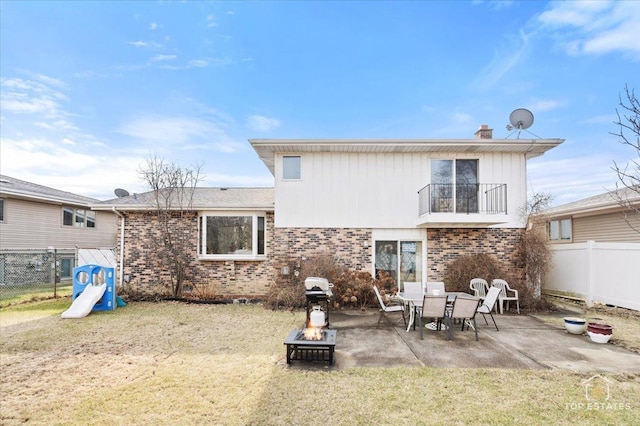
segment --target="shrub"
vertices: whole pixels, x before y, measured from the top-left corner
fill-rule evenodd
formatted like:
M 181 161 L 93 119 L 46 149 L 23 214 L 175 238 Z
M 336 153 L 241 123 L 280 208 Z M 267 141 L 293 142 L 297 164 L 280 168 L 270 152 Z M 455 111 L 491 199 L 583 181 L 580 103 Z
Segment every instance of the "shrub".
M 388 276 L 384 276 L 379 279 L 373 278 L 369 272 L 357 271 L 350 271 L 345 267 L 340 265 L 330 253 L 319 253 L 304 259 L 291 259 L 277 266 L 278 270 L 287 267 L 290 273 L 286 275 L 280 274 L 271 285 L 264 304 L 271 309 L 287 308 L 292 309 L 304 307 L 306 302 L 304 281 L 308 277 L 320 277 L 328 279 L 333 285 L 333 308 L 366 309 L 364 308 L 378 304 L 373 288 L 375 283 L 383 294 L 389 294 L 398 290 L 395 286 L 395 281 Z
M 498 278 L 507 279 L 511 285 L 510 279 L 505 277 L 505 273 L 497 259 L 490 255 L 484 254 L 473 254 L 460 257 L 450 262 L 447 266 L 444 278 L 448 291 L 470 292 L 469 284 L 472 278 L 483 278 L 490 284 L 492 279 Z

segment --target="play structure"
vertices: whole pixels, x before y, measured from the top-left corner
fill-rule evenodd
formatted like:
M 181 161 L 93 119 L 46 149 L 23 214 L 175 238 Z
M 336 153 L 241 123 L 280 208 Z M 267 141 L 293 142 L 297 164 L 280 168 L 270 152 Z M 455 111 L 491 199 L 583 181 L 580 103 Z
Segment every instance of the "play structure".
M 63 318 L 79 318 L 84 317 L 93 311 L 106 311 L 113 310 L 117 307 L 115 288 L 114 268 L 100 266 L 98 265 L 84 265 L 79 267 L 74 268 L 73 279 L 73 301 L 71 307 L 60 315 Z

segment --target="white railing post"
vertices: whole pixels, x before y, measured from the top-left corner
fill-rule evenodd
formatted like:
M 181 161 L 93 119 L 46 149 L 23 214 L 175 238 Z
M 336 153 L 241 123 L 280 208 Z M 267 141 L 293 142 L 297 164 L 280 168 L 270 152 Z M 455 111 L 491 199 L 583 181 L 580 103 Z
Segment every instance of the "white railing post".
M 587 307 L 593 307 L 593 303 L 594 285 L 595 287 L 594 278 L 594 266 L 593 251 L 595 243 L 592 239 L 586 242 L 587 270 L 587 292 L 585 300 Z

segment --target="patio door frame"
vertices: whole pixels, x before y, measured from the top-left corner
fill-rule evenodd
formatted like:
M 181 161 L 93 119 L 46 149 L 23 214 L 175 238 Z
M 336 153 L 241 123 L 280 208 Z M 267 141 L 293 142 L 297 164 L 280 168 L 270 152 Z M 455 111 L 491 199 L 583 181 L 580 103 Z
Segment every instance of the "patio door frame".
M 390 230 L 383 230 L 381 229 L 372 231 L 372 275 L 377 278 L 379 270 L 387 270 L 384 261 L 388 258 L 385 256 L 381 258 L 385 260 L 381 262 L 380 252 L 384 251 L 387 246 L 391 244 L 393 249 L 390 254 L 391 263 L 395 266 L 393 279 L 395 280 L 396 286 L 401 291 L 403 281 L 418 281 L 424 283 L 426 282 L 426 253 L 427 251 L 426 230 L 422 229 Z M 407 267 L 406 258 L 403 258 L 403 245 L 405 255 L 411 255 L 411 244 L 415 244 L 413 250 L 415 253 L 415 259 L 413 263 L 413 271 L 407 271 Z M 408 272 L 413 275 L 401 275 Z

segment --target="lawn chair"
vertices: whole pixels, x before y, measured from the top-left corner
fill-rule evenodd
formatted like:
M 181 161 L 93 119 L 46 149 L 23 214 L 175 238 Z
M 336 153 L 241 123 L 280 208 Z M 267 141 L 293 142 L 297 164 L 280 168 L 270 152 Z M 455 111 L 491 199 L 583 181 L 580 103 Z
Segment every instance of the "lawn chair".
M 418 294 L 422 294 L 423 292 L 422 283 L 420 282 L 403 282 L 403 292 L 405 293 Z
M 482 314 L 486 324 L 488 325 L 488 321 L 486 319 L 486 314 L 490 315 L 495 326 L 497 331 L 499 330 L 496 323 L 492 313 L 501 290 L 498 287 L 492 286 L 489 290 L 486 297 L 482 302 L 480 306 L 477 308 L 477 312 Z
M 481 298 L 481 300 L 485 298 L 489 289 L 489 285 L 488 285 L 487 281 L 481 278 L 475 278 L 470 281 L 470 288 L 474 293 L 475 297 Z
M 379 302 L 381 308 L 377 326 L 380 327 L 380 322 L 384 316 L 391 324 L 393 324 L 385 314 L 390 313 L 399 312 L 402 314 L 402 318 L 406 325 L 406 321 L 404 313 L 404 305 L 396 304 L 387 306 L 384 302 L 379 290 L 376 285 L 372 285 L 375 292 Z
M 448 323 L 448 340 L 452 340 L 452 324 L 455 319 L 460 319 L 462 323 L 462 331 L 464 331 L 465 324 L 474 328 L 476 342 L 478 340 L 478 336 L 475 318 L 480 301 L 479 299 L 470 297 L 460 297 L 460 296 L 455 299 L 451 313 L 451 314 L 444 318 Z
M 444 282 L 427 282 L 426 285 L 426 293 L 429 294 L 433 294 L 433 290 L 437 290 L 441 293 L 439 294 L 444 294 L 445 292 L 445 286 Z
M 515 301 L 517 306 L 517 311 L 520 315 L 519 304 L 518 290 L 511 289 L 509 285 L 506 280 L 500 279 L 493 279 L 492 282 L 492 286 L 498 287 L 501 291 L 498 297 L 500 312 L 500 314 L 503 314 L 504 302 L 507 302 L 507 309 L 510 309 L 510 301 Z
M 423 294 L 423 287 L 421 282 L 403 282 L 403 292 L 406 294 L 420 295 L 421 298 Z M 404 303 L 405 310 L 405 314 L 412 315 L 412 309 L 414 309 L 413 305 L 409 303 Z M 415 329 L 415 322 L 414 327 Z
M 437 295 L 439 296 L 427 295 L 424 296 L 422 308 L 420 313 L 418 316 L 418 326 L 420 330 L 420 338 L 423 339 L 423 333 L 422 318 L 433 318 L 436 323 L 436 329 L 439 331 L 441 327 L 442 320 L 446 317 L 447 297 L 444 293 L 443 295 Z

